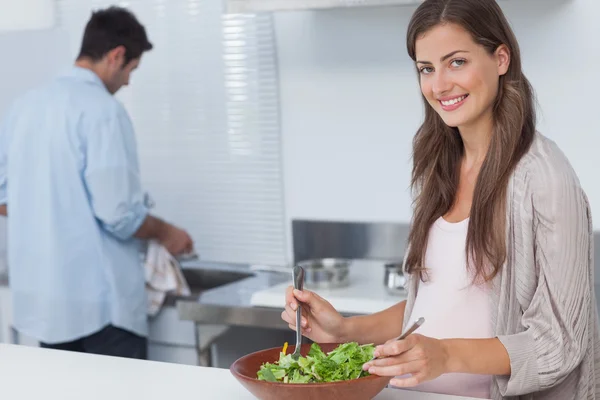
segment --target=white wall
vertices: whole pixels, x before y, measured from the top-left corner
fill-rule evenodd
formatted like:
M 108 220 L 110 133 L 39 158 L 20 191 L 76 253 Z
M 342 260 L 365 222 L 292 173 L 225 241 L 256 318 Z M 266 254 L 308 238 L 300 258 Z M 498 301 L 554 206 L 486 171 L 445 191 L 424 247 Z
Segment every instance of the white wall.
M 0 114 L 4 114 L 5 110 L 12 102 L 16 96 L 21 95 L 24 91 L 42 84 L 72 63 L 75 59 L 69 52 L 69 37 L 66 32 L 58 29 L 49 29 L 37 31 L 21 31 L 6 33 L 0 32 L 0 48 L 3 56 L 0 65 Z
M 411 140 L 421 121 L 422 109 L 415 72 L 405 48 L 406 26 L 415 7 L 283 13 L 277 15 L 282 98 L 282 112 L 287 218 L 307 218 L 409 222 L 410 216 L 409 177 Z M 541 108 L 539 128 L 545 134 L 558 142 L 573 164 L 591 200 L 593 209 L 600 213 L 600 185 L 591 169 L 598 156 L 597 114 L 595 98 L 600 90 L 599 68 L 600 62 L 600 24 L 596 23 L 600 12 L 599 0 L 514 0 L 501 3 L 520 40 L 526 73 L 535 87 Z M 600 226 L 600 218 L 596 218 L 595 227 Z

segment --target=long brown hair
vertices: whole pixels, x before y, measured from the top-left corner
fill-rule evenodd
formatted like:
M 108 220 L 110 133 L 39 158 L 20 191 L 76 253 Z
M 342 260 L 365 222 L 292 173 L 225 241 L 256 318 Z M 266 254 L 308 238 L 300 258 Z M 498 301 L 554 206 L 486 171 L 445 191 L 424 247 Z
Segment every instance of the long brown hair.
M 472 35 L 473 40 L 492 54 L 502 45 L 506 45 L 510 53 L 510 63 L 507 73 L 500 77 L 498 94 L 493 105 L 493 132 L 487 153 L 476 182 L 470 214 L 466 246 L 468 264 L 475 272 L 474 277 L 488 281 L 497 275 L 506 258 L 506 197 L 509 178 L 516 165 L 529 148 L 535 136 L 535 105 L 532 87 L 522 71 L 521 58 L 518 42 L 509 24 L 495 0 L 427 0 L 418 7 L 409 24 L 407 36 L 407 47 L 410 57 L 416 61 L 415 47 L 417 39 L 436 26 L 447 23 L 459 25 Z M 414 211 L 409 237 L 409 248 L 405 264 L 407 273 L 418 273 L 423 281 L 426 277 L 426 267 L 424 263 L 429 231 L 434 222 L 449 211 L 454 204 L 459 182 L 460 165 L 464 152 L 463 142 L 457 128 L 448 127 L 423 96 L 425 107 L 425 120 L 417 132 L 413 142 L 413 156 L 412 189 L 415 194 Z

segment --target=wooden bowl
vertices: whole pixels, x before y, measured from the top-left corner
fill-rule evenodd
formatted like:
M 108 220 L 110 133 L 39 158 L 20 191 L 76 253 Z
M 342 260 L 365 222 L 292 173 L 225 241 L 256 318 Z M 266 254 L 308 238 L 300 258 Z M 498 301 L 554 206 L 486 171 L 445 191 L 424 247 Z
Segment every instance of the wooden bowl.
M 316 383 L 296 384 L 261 381 L 256 378 L 258 371 L 263 363 L 268 362 L 273 363 L 278 360 L 282 348 L 278 347 L 255 352 L 240 358 L 231 365 L 230 371 L 239 382 L 259 400 L 305 400 L 309 399 L 346 400 L 363 400 L 372 399 L 385 388 L 392 377 L 381 377 L 373 375 L 345 381 L 325 383 Z M 326 353 L 336 348 L 340 344 L 320 344 L 322 350 Z M 306 356 L 310 349 L 310 344 L 304 344 L 301 348 L 301 355 Z M 290 346 L 286 352 L 291 353 L 295 350 L 295 346 Z

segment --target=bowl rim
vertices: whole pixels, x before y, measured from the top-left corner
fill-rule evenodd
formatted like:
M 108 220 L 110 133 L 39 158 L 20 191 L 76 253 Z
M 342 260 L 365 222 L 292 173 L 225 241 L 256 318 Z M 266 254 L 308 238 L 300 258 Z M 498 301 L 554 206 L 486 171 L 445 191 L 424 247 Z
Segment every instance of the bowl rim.
M 229 371 L 237 378 L 249 382 L 260 382 L 260 384 L 270 385 L 274 387 L 279 386 L 290 387 L 290 386 L 313 387 L 344 385 L 354 381 L 361 382 L 387 379 L 389 383 L 392 377 L 374 375 L 370 375 L 365 377 L 332 382 L 297 383 L 272 382 L 261 380 L 244 375 L 235 370 L 236 366 L 242 363 L 246 359 L 255 356 L 260 353 L 264 353 L 282 348 L 279 346 L 253 352 L 239 358 L 231 364 Z M 325 345 L 339 345 L 344 343 L 318 343 L 320 346 Z M 304 343 L 303 346 L 309 345 L 308 343 Z

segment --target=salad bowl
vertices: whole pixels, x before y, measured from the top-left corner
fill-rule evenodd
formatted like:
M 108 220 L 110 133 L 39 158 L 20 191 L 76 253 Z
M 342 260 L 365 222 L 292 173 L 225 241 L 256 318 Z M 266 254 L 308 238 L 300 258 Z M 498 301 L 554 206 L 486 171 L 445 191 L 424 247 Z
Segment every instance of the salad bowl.
M 371 358 L 373 349 L 367 349 L 354 343 L 330 343 L 328 344 L 305 344 L 301 346 L 301 357 L 294 365 L 290 354 L 295 351 L 295 346 L 270 348 L 249 354 L 235 361 L 230 368 L 231 373 L 247 390 L 260 400 L 303 400 L 307 399 L 348 400 L 363 400 L 372 399 L 387 386 L 391 378 L 365 374 L 358 378 L 363 362 Z

